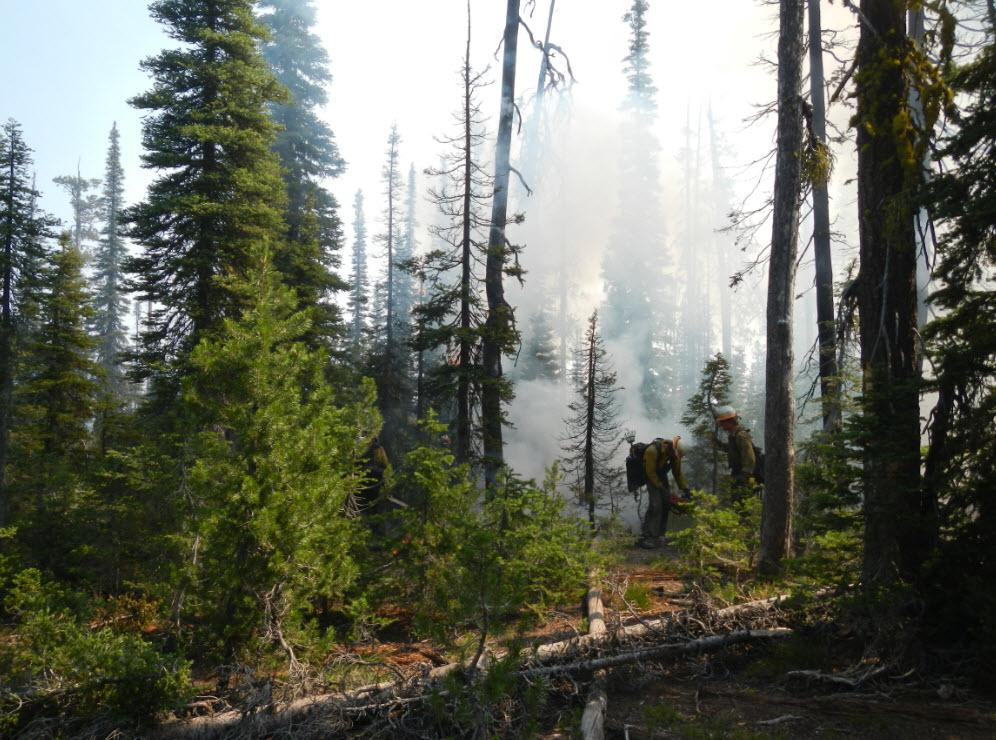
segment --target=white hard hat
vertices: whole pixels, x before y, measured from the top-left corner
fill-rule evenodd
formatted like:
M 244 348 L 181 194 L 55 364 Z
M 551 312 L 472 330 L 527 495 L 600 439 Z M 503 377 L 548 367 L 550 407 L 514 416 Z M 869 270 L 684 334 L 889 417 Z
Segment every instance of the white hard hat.
M 723 421 L 737 418 L 737 413 L 735 408 L 729 405 L 725 405 L 714 408 L 714 416 L 717 421 Z

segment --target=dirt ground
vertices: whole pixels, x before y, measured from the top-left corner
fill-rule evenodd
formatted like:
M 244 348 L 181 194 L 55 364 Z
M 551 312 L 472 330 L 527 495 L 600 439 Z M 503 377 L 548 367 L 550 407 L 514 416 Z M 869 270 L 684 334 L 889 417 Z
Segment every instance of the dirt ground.
M 983 697 L 940 679 L 926 681 L 915 676 L 866 684 L 855 690 L 813 677 L 789 675 L 793 671 L 813 670 L 829 675 L 854 663 L 846 645 L 836 648 L 802 635 L 774 645 L 749 645 L 706 656 L 697 656 L 676 664 L 649 664 L 613 670 L 607 674 L 606 737 L 639 740 L 650 738 L 914 738 L 996 738 L 996 704 L 991 697 Z M 607 619 L 645 617 L 687 608 L 689 601 L 669 550 L 649 551 L 634 549 L 607 576 Z M 566 713 L 559 730 L 547 735 L 551 738 L 576 738 L 581 709 L 577 707 L 575 714 Z M 623 591 L 631 598 L 619 598 Z

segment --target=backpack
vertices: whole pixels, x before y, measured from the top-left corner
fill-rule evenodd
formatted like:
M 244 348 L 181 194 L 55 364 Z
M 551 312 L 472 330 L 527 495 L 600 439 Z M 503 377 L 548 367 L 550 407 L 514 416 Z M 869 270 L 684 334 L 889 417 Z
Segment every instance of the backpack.
M 763 450 L 752 442 L 755 459 L 755 465 L 754 467 L 753 476 L 758 483 L 764 483 L 765 463 L 765 456 Z
M 645 443 L 639 442 L 631 445 L 626 461 L 626 471 L 627 487 L 629 492 L 634 492 L 648 483 L 644 460 L 645 451 L 652 443 Z

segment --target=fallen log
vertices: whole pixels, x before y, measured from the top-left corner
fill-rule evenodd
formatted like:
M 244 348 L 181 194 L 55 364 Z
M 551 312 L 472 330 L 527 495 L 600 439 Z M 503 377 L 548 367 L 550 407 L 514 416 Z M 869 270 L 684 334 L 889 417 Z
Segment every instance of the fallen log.
M 382 682 L 343 692 L 328 693 L 273 705 L 254 713 L 231 710 L 212 715 L 172 721 L 160 725 L 152 735 L 159 739 L 186 738 L 197 740 L 243 735 L 256 736 L 291 727 L 322 726 L 316 736 L 327 733 L 348 714 L 354 714 L 405 701 L 418 700 L 446 675 L 464 666 L 461 662 L 435 667 L 410 683 Z M 616 655 L 550 666 L 546 664 L 588 649 L 656 634 L 673 621 L 674 615 L 614 630 L 584 635 L 540 646 L 526 659 L 532 666 L 520 673 L 529 677 L 579 671 L 593 671 L 653 658 L 664 659 L 692 653 L 713 651 L 739 642 L 785 636 L 792 630 L 743 630 L 726 635 L 710 636 L 689 642 L 665 645 L 630 651 Z M 753 609 L 768 610 L 783 596 L 719 610 L 725 616 Z
M 606 689 L 606 671 L 603 669 L 596 672 L 590 688 L 580 724 L 580 728 L 582 740 L 604 740 L 604 723 L 608 701 Z M 601 596 L 601 590 L 597 586 L 592 574 L 592 584 L 586 597 L 586 602 L 589 624 L 589 635 L 595 636 L 603 634 L 607 631 L 604 618 L 604 608 Z

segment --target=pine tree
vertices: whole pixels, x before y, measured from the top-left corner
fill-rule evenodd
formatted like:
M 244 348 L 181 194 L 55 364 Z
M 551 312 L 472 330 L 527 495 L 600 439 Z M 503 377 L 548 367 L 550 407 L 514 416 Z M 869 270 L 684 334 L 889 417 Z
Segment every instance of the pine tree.
M 623 441 L 621 429 L 618 422 L 619 409 L 615 395 L 620 389 L 598 329 L 598 318 L 596 310 L 589 319 L 583 345 L 577 349 L 575 365 L 579 370 L 579 381 L 575 390 L 578 397 L 568 405 L 572 415 L 566 421 L 568 432 L 563 449 L 566 454 L 563 459 L 565 475 L 572 481 L 582 502 L 587 505 L 590 524 L 594 527 L 596 508 L 607 499 L 614 513 L 616 506 L 615 494 L 620 490 L 623 471 L 613 462 Z
M 44 271 L 38 301 L 38 327 L 26 340 L 19 382 L 14 395 L 14 406 L 17 422 L 11 444 L 18 451 L 11 482 L 23 499 L 22 506 L 32 508 L 26 535 L 36 561 L 44 568 L 65 568 L 64 555 L 72 547 L 73 529 L 68 520 L 76 487 L 87 470 L 91 435 L 89 425 L 93 421 L 100 369 L 91 359 L 95 343 L 85 329 L 93 313 L 82 273 L 83 257 L 65 232 L 59 239 L 59 249 L 53 254 L 51 267 Z
M 346 289 L 346 284 L 336 275 L 343 241 L 339 207 L 334 197 L 321 183 L 326 178 L 334 178 L 344 171 L 345 163 L 340 154 L 332 131 L 316 112 L 329 101 L 326 88 L 331 81 L 328 56 L 312 29 L 316 21 L 316 13 L 311 0 L 264 0 L 260 5 L 260 21 L 268 28 L 270 37 L 263 45 L 263 55 L 277 79 L 289 92 L 289 100 L 270 104 L 271 117 L 279 127 L 273 147 L 279 156 L 288 196 L 286 221 L 289 246 L 276 258 L 276 265 L 297 292 L 301 307 L 316 307 L 315 339 L 327 341 L 340 331 L 338 310 L 330 300 L 331 292 Z
M 558 381 L 561 375 L 556 338 L 545 310 L 540 309 L 531 316 L 526 342 L 520 359 L 521 365 L 519 376 L 522 380 L 542 380 L 554 382 Z
M 0 527 L 8 522 L 9 504 L 7 469 L 10 462 L 10 440 L 15 376 L 18 363 L 19 341 L 32 320 L 40 288 L 40 279 L 46 252 L 44 243 L 56 223 L 54 219 L 37 210 L 35 203 L 39 195 L 33 186 L 31 150 L 25 142 L 19 124 L 11 118 L 0 129 L 0 270 L 3 291 L 0 295 Z
M 984 672 L 992 665 L 995 604 L 990 585 L 996 575 L 996 509 L 991 493 L 996 489 L 996 441 L 991 424 L 996 412 L 996 298 L 991 281 L 996 262 L 996 104 L 996 10 L 990 2 L 986 44 L 972 61 L 952 68 L 949 83 L 966 103 L 953 117 L 951 133 L 942 143 L 940 151 L 953 165 L 930 185 L 931 207 L 943 226 L 934 275 L 938 287 L 929 299 L 941 315 L 928 324 L 924 332 L 934 374 L 927 388 L 937 393 L 937 403 L 929 422 L 930 443 L 925 466 L 925 500 L 934 509 L 942 539 L 927 578 L 930 627 L 939 638 L 984 646 L 979 665 Z
M 776 572 L 791 546 L 794 491 L 794 441 L 795 407 L 793 338 L 793 318 L 801 184 L 801 154 L 803 150 L 803 121 L 801 93 L 804 13 L 803 0 L 781 0 L 779 14 L 780 24 L 778 48 L 778 124 L 770 256 L 768 272 L 765 396 L 765 438 L 766 462 L 761 537 L 758 567 L 763 574 Z
M 315 598 L 339 598 L 358 573 L 350 551 L 357 539 L 356 523 L 343 514 L 347 497 L 357 490 L 361 479 L 355 469 L 367 439 L 357 439 L 357 429 L 375 433 L 378 421 L 369 384 L 353 406 L 338 407 L 323 373 L 327 360 L 324 352 L 309 349 L 303 341 L 310 323 L 306 312 L 295 310 L 296 297 L 281 283 L 268 252 L 262 245 L 254 255 L 256 266 L 243 278 L 231 280 L 228 289 L 239 294 L 246 308 L 239 319 L 227 319 L 216 338 L 202 340 L 190 358 L 196 373 L 187 380 L 186 397 L 205 421 L 195 443 L 195 460 L 189 481 L 197 501 L 196 525 L 202 548 L 193 574 L 199 601 L 194 604 L 223 646 L 221 658 L 229 663 L 255 636 L 286 652 L 293 669 L 297 650 L 310 641 L 304 619 Z
M 725 457 L 717 438 L 717 427 L 714 410 L 718 407 L 732 403 L 731 391 L 733 382 L 728 361 L 721 353 L 717 353 L 702 369 L 698 392 L 689 398 L 681 421 L 682 425 L 691 431 L 694 442 L 686 453 L 687 476 L 697 479 L 704 478 L 706 473 L 710 476 L 712 493 L 716 494 L 719 488 L 719 469 L 721 454 Z
M 99 188 L 102 182 L 98 179 L 82 178 L 78 166 L 76 174 L 57 177 L 52 181 L 63 188 L 70 197 L 70 203 L 73 213 L 73 226 L 71 234 L 73 243 L 85 257 L 88 253 L 88 242 L 95 240 L 100 236 L 96 225 L 99 219 L 102 205 L 100 194 L 88 192 Z
M 396 257 L 396 262 L 399 268 L 395 278 L 395 290 L 396 322 L 398 326 L 400 340 L 406 346 L 410 344 L 412 332 L 412 314 L 416 301 L 415 286 L 413 276 L 414 269 L 413 261 L 417 247 L 416 231 L 418 225 L 416 219 L 417 194 L 415 169 L 413 163 L 409 169 L 404 207 L 403 229 L 400 235 Z
M 149 189 L 147 199 L 129 210 L 130 234 L 142 247 L 141 255 L 126 261 L 139 297 L 152 305 L 142 340 L 141 362 L 145 375 L 155 375 L 164 387 L 157 390 L 168 400 L 177 386 L 167 382 L 173 373 L 183 370 L 189 352 L 200 339 L 218 328 L 225 317 L 238 315 L 239 300 L 220 278 L 230 271 L 245 270 L 250 246 L 262 239 L 277 240 L 284 231 L 285 196 L 276 155 L 271 151 L 275 129 L 267 114 L 267 105 L 285 100 L 287 96 L 267 68 L 257 48 L 266 31 L 253 20 L 251 0 L 155 0 L 150 12 L 182 46 L 146 60 L 142 67 L 154 77 L 154 88 L 131 102 L 145 114 L 143 165 L 160 173 Z
M 857 132 L 860 269 L 854 288 L 860 314 L 861 363 L 863 372 L 862 422 L 864 516 L 865 520 L 863 582 L 868 590 L 876 594 L 917 578 L 924 560 L 924 509 L 920 497 L 920 443 L 915 241 L 913 204 L 921 181 L 920 162 L 916 155 L 917 137 L 907 108 L 908 78 L 904 67 L 908 46 L 904 4 L 883 0 L 862 0 L 863 21 L 857 52 L 856 94 L 857 110 L 854 122 Z
M 367 276 L 366 255 L 366 225 L 364 213 L 364 199 L 362 190 L 357 190 L 354 199 L 353 236 L 353 246 L 351 263 L 352 271 L 348 306 L 351 318 L 350 327 L 350 340 L 353 348 L 354 356 L 358 355 L 366 329 L 369 298 L 369 284 Z
M 667 399 L 676 394 L 667 358 L 676 355 L 674 297 L 664 290 L 665 283 L 676 284 L 657 216 L 660 201 L 658 153 L 659 145 L 653 130 L 657 107 L 656 88 L 650 75 L 649 40 L 646 17 L 650 4 L 645 0 L 635 0 L 623 18 L 630 30 L 629 54 L 625 58 L 624 71 L 628 81 L 627 94 L 623 104 L 624 123 L 621 131 L 620 186 L 620 209 L 613 238 L 606 252 L 602 269 L 607 299 L 603 312 L 603 331 L 606 339 L 622 342 L 636 351 L 635 365 L 639 368 L 641 401 L 650 417 L 661 418 L 670 412 Z
M 386 274 L 381 296 L 382 314 L 382 325 L 378 327 L 381 339 L 375 351 L 375 377 L 377 381 L 379 403 L 386 423 L 382 439 L 390 456 L 400 451 L 398 445 L 403 435 L 408 413 L 408 405 L 411 399 L 410 354 L 407 342 L 410 332 L 400 301 L 404 280 L 399 265 L 402 247 L 401 184 L 399 149 L 401 138 L 396 126 L 392 126 L 388 139 L 388 147 L 382 173 L 385 201 L 383 220 L 385 230 L 378 238 L 386 250 Z
M 125 382 L 122 367 L 122 354 L 127 347 L 126 330 L 128 303 L 124 295 L 122 266 L 126 253 L 122 223 L 124 204 L 124 175 L 121 160 L 118 130 L 115 123 L 110 131 L 102 196 L 102 215 L 103 227 L 94 262 L 96 286 L 94 328 L 98 343 L 96 353 L 97 361 L 103 371 L 106 392 L 113 398 L 119 400 L 125 395 Z
M 468 11 L 466 50 L 461 70 L 461 104 L 456 117 L 459 128 L 454 134 L 436 138 L 447 149 L 438 168 L 427 170 L 428 175 L 437 179 L 438 184 L 428 190 L 443 220 L 429 229 L 440 246 L 427 254 L 421 264 L 426 296 L 416 310 L 417 323 L 416 348 L 422 351 L 442 351 L 445 360 L 431 371 L 427 386 L 432 405 L 442 411 L 451 402 L 455 404 L 453 416 L 454 450 L 458 464 L 470 462 L 478 433 L 473 424 L 482 378 L 480 350 L 485 313 L 481 291 L 480 267 L 486 258 L 484 230 L 489 222 L 485 213 L 492 185 L 491 180 L 475 158 L 475 154 L 486 139 L 484 120 L 477 98 L 483 76 L 470 66 L 470 20 Z

